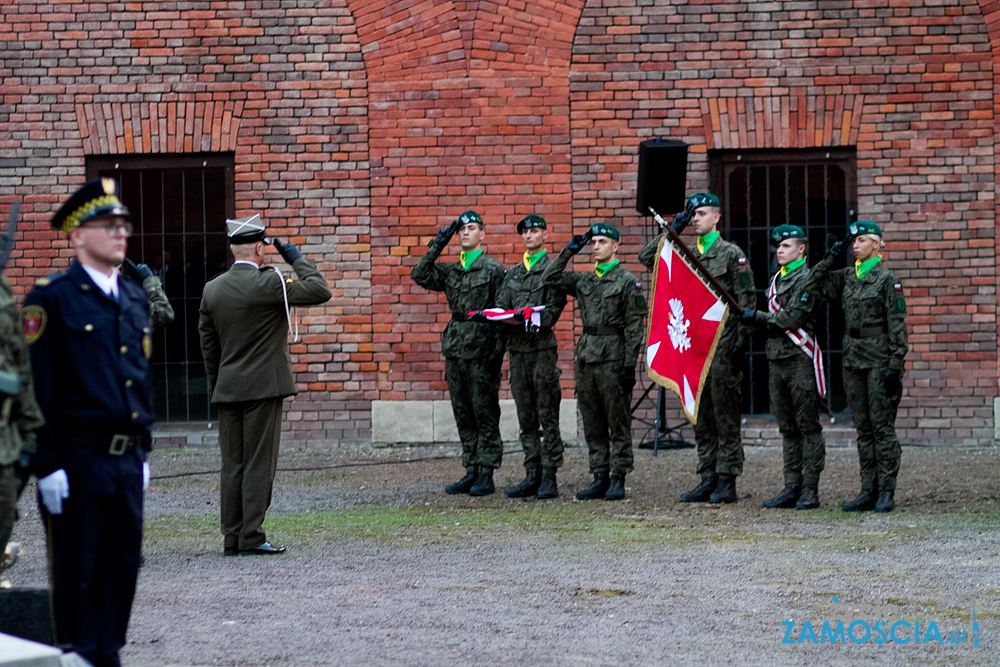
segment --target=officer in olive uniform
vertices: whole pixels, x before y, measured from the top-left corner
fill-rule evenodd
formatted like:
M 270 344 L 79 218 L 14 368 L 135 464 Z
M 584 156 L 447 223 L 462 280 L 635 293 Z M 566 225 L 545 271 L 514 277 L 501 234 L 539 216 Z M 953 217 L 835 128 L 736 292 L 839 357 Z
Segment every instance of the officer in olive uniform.
M 313 260 L 303 257 L 294 244 L 272 241 L 280 256 L 291 266 L 299 280 L 285 279 L 277 268 L 264 265 L 266 248 L 271 244 L 258 214 L 245 218 L 226 221 L 230 249 L 235 261 L 229 270 L 206 283 L 199 310 L 198 329 L 211 400 L 219 409 L 219 440 L 222 457 L 220 511 L 225 555 L 281 554 L 286 548 L 270 544 L 261 526 L 271 501 L 278 454 L 284 398 L 297 394 L 288 351 L 289 307 L 319 305 L 331 299 L 331 290 Z
M 467 473 L 457 482 L 446 486 L 446 493 L 482 496 L 494 493 L 493 470 L 501 466 L 503 450 L 499 429 L 500 410 L 498 397 L 503 351 L 498 345 L 498 333 L 494 325 L 468 320 L 468 312 L 494 307 L 505 270 L 497 260 L 486 255 L 482 245 L 485 235 L 482 218 L 474 210 L 465 212 L 448 227 L 443 229 L 428 243 L 428 249 L 411 271 L 411 277 L 418 285 L 432 291 L 444 292 L 452 316 L 442 335 L 442 352 L 445 357 L 445 372 L 454 416 L 462 444 L 462 462 Z M 456 232 L 462 248 L 458 262 L 439 263 L 438 258 Z
M 541 499 L 558 497 L 556 473 L 563 461 L 563 444 L 559 428 L 559 409 L 561 400 L 560 371 L 557 365 L 557 342 L 552 328 L 558 320 L 566 304 L 566 296 L 560 289 L 542 284 L 542 274 L 551 262 L 543 245 L 547 239 L 547 223 L 540 215 L 530 214 L 517 223 L 517 231 L 523 238 L 526 250 L 522 261 L 509 269 L 499 291 L 497 306 L 506 310 L 544 305 L 538 329 L 510 326 L 500 328 L 503 343 L 510 352 L 510 384 L 518 415 L 520 439 L 524 452 L 525 480 L 504 492 L 511 498 L 537 497 Z
M 590 471 L 594 477 L 593 483 L 575 496 L 581 500 L 602 499 L 615 501 L 625 497 L 625 478 L 633 469 L 630 399 L 635 382 L 635 366 L 645 332 L 646 302 L 633 275 L 621 266 L 617 254 L 620 232 L 609 224 L 595 223 L 585 234 L 574 236 L 557 258 L 543 273 L 543 283 L 576 297 L 584 331 L 575 345 L 575 386 L 589 452 Z M 594 271 L 565 272 L 568 263 L 593 238 Z
M 819 507 L 818 486 L 820 475 L 825 465 L 825 446 L 819 416 L 821 401 L 814 364 L 806 349 L 821 353 L 815 341 L 815 324 L 821 302 L 804 289 L 808 273 L 806 262 L 806 234 L 800 226 L 784 224 L 774 228 L 770 241 L 776 248 L 777 261 L 781 268 L 772 278 L 767 296 L 778 304 L 775 312 L 745 309 L 741 319 L 748 324 L 758 323 L 767 326 L 766 352 L 769 363 L 769 387 L 770 403 L 783 437 L 784 488 L 777 496 L 763 502 L 764 508 L 780 508 L 813 509 Z M 788 335 L 792 331 L 798 343 Z M 799 336 L 803 331 L 808 338 Z
M 19 321 L 17 308 L 7 277 L 0 273 L 0 553 L 0 573 L 16 560 L 16 551 L 7 547 L 16 516 L 19 482 L 30 463 L 30 455 L 35 451 L 36 431 L 45 423 L 35 398 L 29 355 Z
M 139 568 L 144 487 L 148 480 L 146 453 L 150 448 L 153 419 L 152 334 L 147 296 L 137 284 L 119 278 L 117 266 L 124 258 L 127 240 L 132 228 L 113 179 L 97 179 L 84 184 L 57 212 L 51 224 L 66 233 L 77 257 L 67 270 L 39 280 L 26 298 L 21 317 L 30 354 L 37 399 L 47 424 L 39 431 L 31 468 L 36 475 L 51 558 L 52 593 L 56 641 L 71 648 L 95 665 L 118 665 L 118 651 L 124 644 Z
M 878 512 L 892 512 L 901 451 L 894 424 L 901 397 L 905 357 L 908 350 L 905 301 L 901 284 L 882 263 L 883 238 L 881 229 L 873 221 L 858 221 L 848 226 L 856 262 L 853 267 L 838 269 L 846 254 L 847 240 L 836 243 L 810 273 L 808 289 L 841 304 L 845 318 L 845 333 L 843 341 L 843 369 L 844 385 L 858 437 L 857 442 L 861 476 L 861 492 L 854 500 L 843 503 L 844 511 L 874 510 Z
M 681 502 L 733 503 L 737 501 L 736 477 L 742 474 L 744 455 L 741 437 L 741 365 L 749 338 L 749 328 L 739 322 L 739 313 L 734 313 L 728 320 L 718 340 L 715 355 L 703 388 L 694 429 L 698 460 L 697 472 L 703 480 L 694 489 L 681 495 Z M 697 235 L 697 245 L 692 251 L 706 269 L 745 309 L 755 304 L 753 277 L 744 252 L 736 245 L 722 239 L 716 227 L 721 217 L 719 200 L 714 194 L 696 193 L 689 198 L 683 220 L 675 229 L 680 233 L 690 220 Z M 639 260 L 652 270 L 656 260 L 661 235 L 648 242 L 640 251 Z

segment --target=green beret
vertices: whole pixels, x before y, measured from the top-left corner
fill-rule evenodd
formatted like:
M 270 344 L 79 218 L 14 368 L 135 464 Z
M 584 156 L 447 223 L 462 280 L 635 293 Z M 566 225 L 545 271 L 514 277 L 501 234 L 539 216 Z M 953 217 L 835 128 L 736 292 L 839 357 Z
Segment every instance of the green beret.
M 705 206 L 720 207 L 720 201 L 716 195 L 708 193 L 696 193 L 689 198 L 686 208 L 692 211 Z
M 518 234 L 522 233 L 526 229 L 538 228 L 541 229 L 547 229 L 547 224 L 544 218 L 535 214 L 529 214 L 517 223 L 516 229 Z
M 595 223 L 590 228 L 591 237 L 600 236 L 604 236 L 610 238 L 615 241 L 619 241 L 620 237 L 619 231 L 614 227 L 606 223 Z
M 863 220 L 852 223 L 849 227 L 849 234 L 852 236 L 875 235 L 882 237 L 883 235 L 881 230 L 877 224 L 872 221 Z
M 805 239 L 806 235 L 803 229 L 796 225 L 783 224 L 774 228 L 770 236 L 771 244 L 775 246 L 779 245 L 784 240 L 789 239 L 800 238 Z
M 473 223 L 477 223 L 478 225 L 483 226 L 483 220 L 479 214 L 473 210 L 467 210 L 461 214 L 459 220 L 462 225 Z

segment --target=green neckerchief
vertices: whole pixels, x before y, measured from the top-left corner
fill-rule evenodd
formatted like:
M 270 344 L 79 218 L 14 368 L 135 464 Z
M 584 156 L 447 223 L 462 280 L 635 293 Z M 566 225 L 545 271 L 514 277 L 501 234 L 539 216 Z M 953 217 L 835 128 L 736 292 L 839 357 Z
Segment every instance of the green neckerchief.
M 484 252 L 482 248 L 474 251 L 461 251 L 460 256 L 460 260 L 463 270 L 467 270 L 476 260 Z
M 780 277 L 784 277 L 788 274 L 794 271 L 806 263 L 806 258 L 801 258 L 803 259 L 793 261 L 786 265 L 781 267 L 780 272 Z
M 860 260 L 856 260 L 855 265 L 855 271 L 859 280 L 863 280 L 866 275 L 883 259 L 880 255 L 861 262 Z
M 619 259 L 616 258 L 612 261 L 607 263 L 601 264 L 595 263 L 595 272 L 599 278 L 604 276 L 619 264 Z
M 715 231 L 705 235 L 698 236 L 697 241 L 697 247 L 699 252 L 703 254 L 708 251 L 720 236 L 719 232 Z
M 542 249 L 541 251 L 535 254 L 529 254 L 526 250 L 523 257 L 523 261 L 526 271 L 530 271 L 533 266 L 545 255 L 547 251 L 546 249 Z

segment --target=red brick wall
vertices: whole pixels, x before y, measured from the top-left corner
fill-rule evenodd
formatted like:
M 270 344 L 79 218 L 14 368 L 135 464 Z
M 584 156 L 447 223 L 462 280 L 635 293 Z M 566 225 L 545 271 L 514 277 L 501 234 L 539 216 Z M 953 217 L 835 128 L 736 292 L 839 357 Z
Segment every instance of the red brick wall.
M 255 211 L 321 261 L 336 294 L 329 306 L 308 311 L 303 343 L 293 346 L 301 393 L 291 406 L 292 439 L 366 440 L 370 401 L 446 398 L 438 339 L 447 317 L 443 298 L 415 286 L 407 277 L 429 238 L 463 210 L 474 207 L 486 218 L 488 251 L 511 265 L 521 252 L 512 224 L 528 212 L 539 212 L 551 222 L 555 249 L 598 218 L 623 227 L 622 255 L 630 269 L 644 276 L 633 257 L 650 230 L 633 209 L 638 141 L 657 135 L 689 142 L 689 191 L 709 189 L 708 151 L 719 148 L 857 146 L 860 216 L 882 224 L 888 240 L 887 260 L 907 288 L 912 345 L 899 424 L 903 441 L 991 442 L 993 401 L 1000 372 L 997 350 L 996 119 L 1000 104 L 1000 59 L 992 46 L 1000 34 L 1000 2 L 724 2 L 362 0 L 193 3 L 46 3 L 17 0 L 0 6 L 0 211 L 22 198 L 24 230 L 8 274 L 19 291 L 68 261 L 67 244 L 47 228 L 53 209 L 83 178 L 84 155 L 102 146 L 118 151 L 191 150 L 233 144 L 237 167 L 237 214 Z M 564 388 L 571 393 L 571 308 L 560 326 Z M 171 114 L 193 119 L 169 129 L 143 120 Z M 96 118 L 108 119 L 105 144 L 88 131 Z

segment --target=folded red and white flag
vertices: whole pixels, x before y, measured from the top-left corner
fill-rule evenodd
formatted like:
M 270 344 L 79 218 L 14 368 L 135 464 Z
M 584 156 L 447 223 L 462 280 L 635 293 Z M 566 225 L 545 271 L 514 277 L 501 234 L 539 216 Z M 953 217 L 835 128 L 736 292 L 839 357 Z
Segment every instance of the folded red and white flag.
M 786 330 L 786 334 L 791 341 L 802 350 L 813 363 L 815 381 L 820 397 L 825 398 L 827 393 L 825 382 L 825 372 L 822 353 L 816 339 L 802 328 L 794 330 Z M 777 299 L 777 280 L 781 272 L 774 274 L 767 292 L 769 313 L 777 313 L 784 310 Z
M 499 308 L 491 308 L 482 310 L 488 321 L 495 322 L 502 322 L 514 325 L 518 325 L 529 323 L 532 327 L 536 328 L 540 327 L 540 312 L 546 308 L 543 304 L 538 306 L 528 307 L 510 310 L 506 310 Z M 470 317 L 481 311 L 469 311 L 466 317 Z M 515 315 L 522 312 L 523 318 L 515 319 Z

